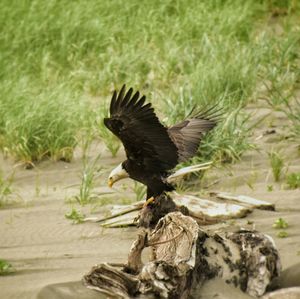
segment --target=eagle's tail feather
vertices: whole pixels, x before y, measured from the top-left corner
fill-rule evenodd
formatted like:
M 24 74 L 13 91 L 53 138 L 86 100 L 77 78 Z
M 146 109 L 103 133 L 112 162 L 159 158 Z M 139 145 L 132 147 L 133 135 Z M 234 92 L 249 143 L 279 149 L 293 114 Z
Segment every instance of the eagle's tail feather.
M 178 170 L 174 173 L 167 177 L 167 182 L 169 183 L 173 183 L 180 179 L 186 175 L 190 173 L 196 172 L 198 171 L 207 169 L 211 167 L 212 163 L 211 160 L 210 162 L 206 162 L 201 164 L 198 164 L 182 168 Z

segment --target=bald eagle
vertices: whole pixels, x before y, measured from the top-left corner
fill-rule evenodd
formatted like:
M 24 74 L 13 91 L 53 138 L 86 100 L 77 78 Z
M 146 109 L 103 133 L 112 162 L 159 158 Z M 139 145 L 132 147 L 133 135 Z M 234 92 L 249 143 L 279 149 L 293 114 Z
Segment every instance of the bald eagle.
M 110 187 L 118 180 L 129 177 L 147 186 L 147 199 L 154 198 L 165 191 L 170 191 L 174 190 L 174 186 L 173 182 L 174 178 L 186 173 L 205 168 L 208 164 L 197 165 L 182 169 L 172 174 L 171 171 L 178 163 L 186 161 L 196 154 L 201 140 L 205 133 L 213 129 L 216 125 L 220 115 L 219 110 L 215 106 L 202 112 L 195 113 L 181 122 L 168 128 L 161 124 L 150 103 L 145 103 L 147 97 L 141 96 L 138 91 L 133 94 L 133 90 L 131 87 L 126 93 L 126 88 L 124 84 L 119 93 L 114 90 L 110 105 L 110 117 L 104 119 L 105 126 L 117 136 L 122 141 L 126 153 L 127 159 L 119 165 L 110 173 L 108 183 Z

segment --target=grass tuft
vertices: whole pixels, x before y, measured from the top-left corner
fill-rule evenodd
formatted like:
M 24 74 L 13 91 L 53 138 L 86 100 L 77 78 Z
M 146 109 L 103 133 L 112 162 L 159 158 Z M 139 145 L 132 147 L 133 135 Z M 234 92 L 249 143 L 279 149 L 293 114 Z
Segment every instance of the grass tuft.
M 12 186 L 11 187 L 13 180 L 14 174 L 13 174 L 6 178 L 3 175 L 2 171 L 0 169 L 0 206 L 4 203 L 9 196 L 13 193 Z
M 287 238 L 288 236 L 288 232 L 284 231 L 281 231 L 277 233 L 277 237 L 282 238 Z
M 93 192 L 94 185 L 95 183 L 95 178 L 100 175 L 99 174 L 102 170 L 102 166 L 99 166 L 100 155 L 98 155 L 92 162 L 91 160 L 89 163 L 87 159 L 83 159 L 83 169 L 81 175 L 81 181 L 79 189 L 79 194 L 74 197 L 78 203 L 82 206 L 83 206 L 91 202 L 92 199 L 96 197 L 96 196 Z
M 24 86 L 10 86 L 14 90 L 13 95 L 13 99 L 9 99 L 9 95 L 0 107 L 0 117 L 1 121 L 0 138 L 0 146 L 4 152 L 14 156 L 18 160 L 29 163 L 42 160 L 46 157 L 50 157 L 55 160 L 62 159 L 66 161 L 70 161 L 73 155 L 73 151 L 77 143 L 76 135 L 78 130 L 82 123 L 82 117 L 84 117 L 84 112 L 79 110 L 81 105 L 75 95 L 63 86 L 57 86 L 40 90 L 34 91 Z
M 11 264 L 5 260 L 1 259 L 0 260 L 0 276 L 3 275 L 7 275 L 13 272 L 13 268 Z
M 289 188 L 291 189 L 295 189 L 300 188 L 300 172 L 296 173 L 291 173 L 286 176 L 286 182 Z
M 78 224 L 83 223 L 83 221 L 85 217 L 85 215 L 80 211 L 73 207 L 72 207 L 71 211 L 65 214 L 65 218 L 71 220 L 72 220 L 73 224 Z
M 219 124 L 217 128 L 206 136 L 200 146 L 199 151 L 199 156 L 194 159 L 193 162 L 199 162 L 213 160 L 217 162 L 233 162 L 239 160 L 242 154 L 247 150 L 251 149 L 255 147 L 249 140 L 248 137 L 250 134 L 247 124 L 249 116 L 246 115 L 241 112 L 239 108 L 230 113 L 224 117 L 224 121 Z
M 121 146 L 121 143 L 119 139 L 110 131 L 108 129 L 104 124 L 103 119 L 108 116 L 107 115 L 108 111 L 106 107 L 101 107 L 97 116 L 96 121 L 97 126 L 100 138 L 104 143 L 106 147 L 110 152 L 113 158 L 114 157 L 116 156 Z
M 275 182 L 278 182 L 282 176 L 284 164 L 284 161 L 280 153 L 273 151 L 272 151 L 268 153 L 269 158 L 272 171 Z
M 287 221 L 282 218 L 278 218 L 274 223 L 272 226 L 273 228 L 280 229 L 284 229 L 288 227 L 288 225 Z

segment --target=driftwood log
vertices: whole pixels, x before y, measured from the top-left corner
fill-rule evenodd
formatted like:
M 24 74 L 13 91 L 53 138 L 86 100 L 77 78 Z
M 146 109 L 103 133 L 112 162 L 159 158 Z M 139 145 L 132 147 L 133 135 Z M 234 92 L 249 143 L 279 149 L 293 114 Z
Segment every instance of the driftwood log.
M 158 219 L 161 215 L 165 215 L 166 211 L 170 212 L 177 210 L 189 215 L 196 220 L 199 225 L 206 225 L 220 222 L 229 219 L 244 217 L 255 209 L 273 210 L 275 209 L 274 205 L 268 202 L 241 195 L 237 195 L 221 192 L 211 192 L 208 198 L 200 198 L 196 196 L 188 195 L 180 195 L 174 192 L 167 195 L 162 195 L 157 201 L 156 206 L 157 210 L 150 214 L 143 209 L 144 201 L 142 201 L 126 206 L 112 206 L 112 215 L 99 219 L 94 217 L 85 219 L 85 221 L 94 221 L 107 228 L 130 226 L 134 226 L 139 223 L 135 221 L 138 216 L 141 220 L 145 215 L 145 220 L 147 223 L 149 217 L 154 218 L 152 222 Z M 168 201 L 163 202 L 164 198 Z M 155 206 L 151 205 L 153 209 Z
M 218 234 L 210 234 L 200 228 L 199 224 L 191 217 L 185 209 L 179 211 L 171 200 L 162 195 L 154 204 L 143 208 L 140 216 L 139 223 L 142 227 L 136 240 L 133 244 L 129 254 L 127 263 L 123 265 L 115 265 L 106 263 L 95 266 L 82 280 L 87 287 L 121 298 L 198 298 L 197 293 L 203 283 L 207 280 L 217 277 L 224 279 L 228 283 L 253 296 L 260 296 L 264 294 L 274 278 L 280 274 L 280 262 L 278 253 L 271 238 L 256 231 L 242 230 Z M 147 247 L 151 248 L 151 260 L 143 264 L 142 257 L 142 251 Z

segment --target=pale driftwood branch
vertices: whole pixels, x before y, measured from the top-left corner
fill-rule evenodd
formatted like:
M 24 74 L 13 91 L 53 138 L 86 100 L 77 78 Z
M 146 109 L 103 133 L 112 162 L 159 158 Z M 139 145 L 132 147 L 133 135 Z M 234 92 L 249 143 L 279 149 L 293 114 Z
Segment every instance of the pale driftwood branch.
M 186 298 L 205 281 L 215 277 L 219 277 L 253 296 L 259 296 L 263 295 L 271 281 L 279 275 L 280 263 L 277 250 L 269 237 L 255 231 L 242 231 L 220 234 L 209 234 L 199 227 L 195 220 L 178 212 L 171 212 L 160 219 L 152 232 L 142 231 L 133 245 L 130 252 L 127 265 L 122 269 L 105 264 L 94 267 L 84 278 L 84 282 L 88 287 L 104 291 L 109 294 L 125 298 L 134 298 L 140 295 L 148 295 L 154 298 Z M 141 257 L 142 250 L 151 244 L 153 249 L 152 260 L 143 265 Z
M 108 220 L 106 220 L 101 223 L 100 222 L 100 226 L 107 228 L 118 228 L 122 227 L 135 226 L 137 225 L 136 221 L 137 217 L 138 219 L 139 211 L 135 211 L 122 215 L 118 216 L 114 218 L 114 217 Z
M 156 216 L 152 215 L 150 216 L 156 218 L 156 223 L 159 218 L 163 216 L 168 212 L 175 211 L 185 211 L 184 213 L 189 215 L 197 221 L 201 225 L 211 224 L 234 218 L 241 218 L 252 212 L 256 208 L 261 209 L 274 210 L 274 205 L 268 202 L 241 195 L 232 195 L 228 193 L 211 193 L 220 200 L 210 199 L 205 199 L 190 195 L 181 195 L 174 193 L 168 196 L 163 194 L 160 198 L 165 198 L 169 201 L 163 203 L 163 210 L 160 206 L 160 210 L 156 212 Z M 149 215 L 143 206 L 144 202 L 142 201 L 133 205 L 124 207 L 119 211 L 110 216 L 95 221 L 98 222 L 104 227 L 120 227 L 134 225 L 138 224 L 135 220 L 140 213 L 140 225 L 147 227 L 149 223 Z M 225 202 L 220 202 L 221 198 Z
M 128 257 L 128 261 L 125 267 L 124 268 L 126 272 L 132 273 L 136 274 L 139 273 L 143 266 L 142 258 L 141 257 L 142 251 L 147 245 L 147 232 L 145 231 L 141 231 L 138 235 L 137 239 L 134 242 L 131 247 Z
M 193 217 L 200 218 L 201 220 L 202 216 L 205 219 L 215 223 L 219 221 L 234 218 L 240 218 L 244 217 L 251 212 L 251 208 L 239 205 L 226 202 L 222 203 L 209 200 L 190 195 L 175 195 L 171 198 L 175 201 L 176 205 L 183 205 L 187 207 L 191 214 L 192 212 Z
M 226 200 L 229 201 L 233 201 L 237 203 L 241 204 L 247 207 L 252 208 L 268 210 L 275 210 L 275 205 L 271 203 L 261 200 L 253 198 L 248 196 L 242 195 L 233 195 L 229 193 L 223 192 L 210 192 L 210 195 L 215 196 L 220 199 Z

